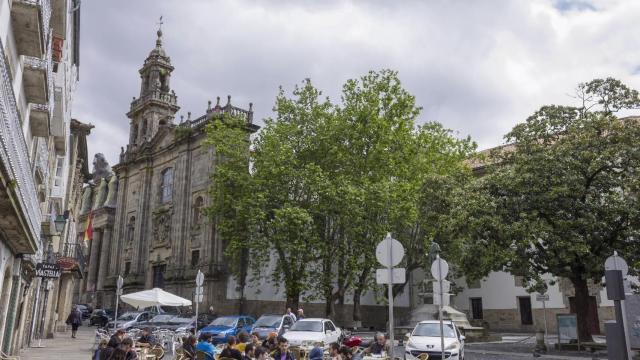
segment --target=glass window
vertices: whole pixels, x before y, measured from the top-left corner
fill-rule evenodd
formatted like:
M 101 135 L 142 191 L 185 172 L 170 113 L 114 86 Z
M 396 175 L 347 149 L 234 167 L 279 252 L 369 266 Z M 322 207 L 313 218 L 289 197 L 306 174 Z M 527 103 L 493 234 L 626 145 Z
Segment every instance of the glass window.
M 303 321 L 298 321 L 294 324 L 293 325 L 290 330 L 293 331 L 303 331 L 318 332 L 322 332 L 323 330 L 323 325 L 321 321 L 315 321 L 307 320 L 309 321 L 301 320 Z
M 243 318 L 239 318 L 238 320 L 237 327 L 244 327 L 245 325 L 245 320 Z
M 172 199 L 173 172 L 173 168 L 167 168 L 162 172 L 161 183 L 161 202 L 164 203 L 170 202 Z
M 54 186 L 62 186 L 63 175 L 64 157 L 57 157 L 56 162 L 56 168 L 55 173 Z
M 334 331 L 336 330 L 334 325 L 329 321 L 326 321 L 325 324 L 325 331 L 327 330 Z
M 191 266 L 193 267 L 197 267 L 199 263 L 200 259 L 199 258 L 200 253 L 199 250 L 193 250 L 191 254 Z

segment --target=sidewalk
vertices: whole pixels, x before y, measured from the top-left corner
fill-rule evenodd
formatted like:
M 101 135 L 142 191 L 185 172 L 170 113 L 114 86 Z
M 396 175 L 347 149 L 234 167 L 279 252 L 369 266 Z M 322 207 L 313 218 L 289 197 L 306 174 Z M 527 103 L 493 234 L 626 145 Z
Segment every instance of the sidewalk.
M 70 360 L 89 360 L 92 356 L 92 348 L 95 338 L 95 328 L 85 326 L 81 326 L 78 331 L 75 339 L 71 338 L 71 332 L 63 333 L 56 333 L 56 338 L 43 340 L 42 341 L 43 348 L 31 348 L 23 349 L 20 353 L 21 359 L 34 360 L 55 360 L 59 359 Z M 34 344 L 36 346 L 37 340 Z

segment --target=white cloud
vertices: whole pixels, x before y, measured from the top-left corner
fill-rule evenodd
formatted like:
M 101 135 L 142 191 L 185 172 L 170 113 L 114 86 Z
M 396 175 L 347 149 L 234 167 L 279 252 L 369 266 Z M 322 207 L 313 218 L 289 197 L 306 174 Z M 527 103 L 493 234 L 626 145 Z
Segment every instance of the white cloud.
M 572 102 L 570 95 L 578 83 L 597 77 L 612 76 L 640 89 L 640 33 L 634 30 L 640 14 L 640 2 L 630 1 L 428 1 L 383 2 L 331 1 L 322 2 L 225 0 L 219 1 L 113 1 L 82 2 L 81 82 L 73 114 L 80 119 L 97 125 L 90 138 L 90 152 L 105 152 L 112 165 L 116 162 L 120 146 L 126 145 L 129 122 L 125 115 L 132 97 L 138 96 L 139 84 L 138 68 L 154 45 L 157 16 L 164 14 L 164 45 L 176 69 L 171 80 L 184 115 L 189 110 L 197 117 L 205 110 L 207 101 L 233 94 L 233 103 L 244 106 L 253 101 L 257 119 L 269 116 L 279 84 L 288 89 L 308 76 L 334 100 L 338 99 L 340 88 L 346 79 L 361 76 L 371 69 L 391 68 L 399 71 L 404 84 L 424 108 L 422 120 L 436 120 L 463 135 L 469 134 L 483 147 L 498 145 L 508 130 L 543 104 Z

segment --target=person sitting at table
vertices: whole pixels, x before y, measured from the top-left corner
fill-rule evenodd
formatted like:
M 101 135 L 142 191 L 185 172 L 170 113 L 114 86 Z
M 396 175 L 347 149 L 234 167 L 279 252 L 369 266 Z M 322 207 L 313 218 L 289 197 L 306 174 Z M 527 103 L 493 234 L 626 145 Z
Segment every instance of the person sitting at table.
M 248 343 L 245 347 L 245 351 L 243 356 L 242 359 L 245 360 L 253 360 L 254 358 L 254 353 L 255 349 L 253 344 L 252 343 Z
M 100 360 L 101 358 L 101 353 L 105 348 L 106 350 L 108 342 L 106 339 L 102 339 L 99 344 L 93 355 L 92 360 Z
M 270 353 L 276 350 L 278 346 L 277 341 L 277 336 L 278 336 L 276 332 L 270 332 L 264 342 L 262 343 L 262 347 L 266 348 L 268 351 Z
M 323 360 L 324 356 L 323 350 L 320 347 L 316 346 L 312 348 L 312 349 L 309 353 L 309 357 L 308 355 L 309 360 Z
M 257 350 L 257 348 L 262 346 L 262 342 L 260 340 L 259 335 L 257 332 L 253 332 L 251 335 L 251 342 L 254 346 Z
M 200 336 L 199 341 L 196 346 L 195 349 L 197 351 L 205 352 L 207 360 L 213 360 L 214 358 L 215 352 L 215 348 L 211 343 L 211 334 L 209 333 L 202 333 Z
M 329 356 L 331 360 L 343 360 L 340 354 L 340 345 L 336 342 L 334 342 L 330 344 L 329 352 Z
M 121 343 L 125 336 L 125 331 L 121 329 L 118 329 L 111 337 L 107 345 L 108 347 L 115 348 Z
M 195 348 L 196 342 L 196 338 L 192 335 L 183 338 L 183 344 L 182 346 L 183 352 L 186 358 L 192 360 L 196 359 L 196 355 L 195 354 L 196 350 Z
M 118 346 L 112 353 L 109 357 L 108 360 L 126 360 L 127 352 L 125 349 L 120 346 Z
M 238 335 L 237 342 L 234 346 L 234 348 L 238 350 L 242 353 L 246 352 L 245 351 L 245 348 L 249 340 L 249 336 L 247 332 L 245 331 L 241 331 Z
M 294 355 L 289 351 L 289 344 L 287 339 L 281 336 L 277 337 L 278 346 L 277 350 L 273 353 L 272 357 L 276 360 L 296 360 Z
M 347 346 L 341 346 L 339 351 L 342 358 L 342 360 L 362 360 L 361 356 L 359 354 L 355 354 L 355 352 L 357 348 L 356 347 L 352 348 L 351 348 Z
M 140 347 L 151 347 L 159 344 L 159 343 L 155 337 L 151 332 L 151 329 L 147 327 L 142 330 L 140 338 L 137 340 Z
M 268 358 L 268 350 L 263 347 L 257 347 L 254 352 L 255 360 L 267 360 Z
M 126 360 L 135 360 L 139 359 L 137 353 L 133 347 L 133 340 L 130 338 L 124 338 L 120 346 L 120 348 L 122 348 L 127 351 L 127 353 Z
M 374 340 L 376 341 L 371 343 L 369 347 L 364 350 L 364 354 L 374 354 L 379 355 L 384 352 L 388 354 L 389 352 L 389 346 L 386 342 L 385 335 L 379 332 L 375 334 Z
M 227 343 L 227 345 L 222 351 L 220 355 L 220 357 L 225 358 L 232 358 L 238 360 L 243 360 L 242 354 L 239 350 L 235 348 L 236 344 L 236 337 L 234 336 L 229 336 Z

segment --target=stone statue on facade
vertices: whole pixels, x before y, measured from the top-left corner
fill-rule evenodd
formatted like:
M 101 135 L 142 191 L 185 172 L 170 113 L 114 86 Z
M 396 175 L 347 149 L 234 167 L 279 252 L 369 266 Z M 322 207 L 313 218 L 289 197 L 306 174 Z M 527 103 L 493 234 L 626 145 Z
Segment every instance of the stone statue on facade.
M 82 194 L 81 210 L 80 213 L 82 214 L 86 214 L 91 208 L 92 202 L 91 204 L 92 196 L 92 186 L 88 184 L 84 187 Z
M 117 197 L 118 183 L 118 178 L 114 175 L 112 175 L 107 186 L 108 188 L 106 199 L 104 205 L 106 207 L 115 208 L 116 206 Z
M 101 179 L 110 177 L 113 174 L 111 168 L 108 163 L 106 159 L 102 153 L 98 153 L 94 155 L 93 168 L 93 178 L 94 184 L 98 184 Z

